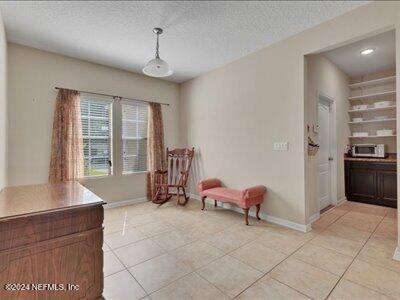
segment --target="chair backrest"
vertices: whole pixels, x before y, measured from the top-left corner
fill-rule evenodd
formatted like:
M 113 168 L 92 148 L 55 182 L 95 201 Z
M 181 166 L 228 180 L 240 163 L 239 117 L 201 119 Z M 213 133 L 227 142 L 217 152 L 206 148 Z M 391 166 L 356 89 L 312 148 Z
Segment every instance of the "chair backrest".
M 187 148 L 181 149 L 177 149 L 169 150 L 167 147 L 166 154 L 167 163 L 168 171 L 168 184 L 175 185 L 186 186 L 189 174 L 192 161 L 195 153 L 194 148 L 189 149 Z

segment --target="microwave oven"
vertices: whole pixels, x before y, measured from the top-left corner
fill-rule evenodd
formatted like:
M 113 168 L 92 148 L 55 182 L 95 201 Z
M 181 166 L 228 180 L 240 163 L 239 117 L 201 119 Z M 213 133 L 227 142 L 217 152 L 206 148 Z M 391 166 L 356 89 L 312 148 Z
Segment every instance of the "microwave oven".
M 351 156 L 354 157 L 369 157 L 380 158 L 384 158 L 386 157 L 385 146 L 384 144 L 356 144 L 351 146 Z

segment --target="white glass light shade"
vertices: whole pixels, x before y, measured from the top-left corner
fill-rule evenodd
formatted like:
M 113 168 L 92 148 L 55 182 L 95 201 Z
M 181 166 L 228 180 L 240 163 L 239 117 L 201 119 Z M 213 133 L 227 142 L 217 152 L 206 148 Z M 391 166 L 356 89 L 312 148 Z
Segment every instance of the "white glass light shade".
M 167 62 L 166 62 L 160 58 L 155 58 L 151 60 L 150 60 L 143 69 L 143 73 L 149 76 L 154 77 L 166 77 L 172 74 L 173 72 L 170 68 Z

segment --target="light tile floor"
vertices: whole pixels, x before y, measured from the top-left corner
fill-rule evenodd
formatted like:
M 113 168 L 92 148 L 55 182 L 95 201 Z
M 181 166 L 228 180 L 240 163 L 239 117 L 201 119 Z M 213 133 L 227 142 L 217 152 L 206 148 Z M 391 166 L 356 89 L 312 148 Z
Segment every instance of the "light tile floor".
M 199 202 L 191 199 L 185 207 L 177 206 L 172 202 L 160 206 L 150 203 L 146 203 L 105 210 L 104 265 L 104 296 L 107 300 L 114 299 L 267 299 L 400 299 L 400 263 L 391 259 L 397 244 L 397 213 L 395 209 L 350 202 L 328 211 L 314 224 L 311 232 L 303 233 L 263 221 L 250 219 L 251 226 L 244 226 L 242 214 L 207 205 L 207 211 L 201 211 Z

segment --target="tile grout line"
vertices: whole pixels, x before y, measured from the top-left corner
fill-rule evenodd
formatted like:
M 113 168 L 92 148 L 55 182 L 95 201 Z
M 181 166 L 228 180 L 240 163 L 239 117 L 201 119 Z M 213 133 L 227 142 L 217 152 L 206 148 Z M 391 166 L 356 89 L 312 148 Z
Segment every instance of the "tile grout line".
M 226 294 L 212 283 L 198 273 L 199 270 L 228 255 L 229 256 L 257 271 L 263 274 L 262 276 L 245 289 L 233 298 L 236 298 L 267 275 L 274 269 L 290 257 L 291 257 L 301 248 L 308 244 L 314 239 L 321 233 L 324 232 L 331 226 L 344 216 L 349 213 L 353 209 L 350 209 L 325 228 L 319 232 L 313 237 L 297 248 L 290 254 L 284 259 L 278 263 L 271 269 L 266 273 L 263 272 L 232 256 L 230 254 L 239 249 L 255 241 L 259 238 L 257 237 L 245 243 L 239 247 L 230 251 L 219 257 L 196 269 L 194 269 L 190 272 L 186 274 L 181 276 L 170 283 L 150 293 L 147 292 L 140 284 L 133 275 L 129 272 L 128 267 L 125 266 L 113 250 L 115 250 L 148 239 L 150 240 L 154 237 L 163 234 L 162 232 L 158 234 L 150 237 L 144 234 L 147 238 L 113 249 L 109 247 L 112 252 L 117 258 L 128 272 L 142 288 L 145 292 L 147 296 L 151 298 L 151 294 L 153 294 L 158 291 L 170 285 L 186 276 L 194 273 L 202 278 L 217 289 L 223 294 L 230 298 L 232 298 Z M 164 253 L 134 265 L 135 266 L 157 257 L 167 254 L 171 255 L 176 258 L 172 253 L 173 251 L 183 247 L 187 246 L 196 242 L 203 242 L 210 246 L 215 248 L 221 251 L 221 249 L 210 244 L 203 240 L 204 236 L 203 238 L 197 239 L 189 243 L 183 245 L 174 249 L 168 251 L 162 248 L 159 244 L 154 242 L 163 249 Z M 387 212 L 385 215 L 377 225 L 374 230 L 356 255 L 352 262 L 357 258 L 359 253 L 364 247 L 377 228 L 382 222 L 387 214 Z M 307 297 L 310 297 L 303 293 L 285 284 L 274 278 L 273 279 Z M 180 233 L 185 231 L 181 229 L 168 222 L 162 219 Z M 351 262 L 348 268 L 347 268 L 329 294 L 328 297 L 334 289 L 352 263 Z M 210 216 L 217 222 L 218 218 L 214 216 Z M 218 233 L 228 229 L 222 229 L 216 232 Z M 122 270 L 109 275 L 108 276 L 124 271 Z M 280 252 L 272 248 L 264 246 L 275 251 Z M 138 226 L 133 226 L 134 229 Z M 189 213 L 193 213 L 190 210 Z M 145 213 L 140 215 L 145 215 Z M 337 276 L 339 275 L 333 274 Z
M 170 283 L 154 291 L 150 294 L 147 296 L 150 296 L 158 291 L 171 285 L 184 277 L 194 273 L 206 281 L 220 291 L 221 293 L 229 298 L 231 298 L 230 296 L 225 293 L 212 283 L 198 273 L 196 272 L 203 268 L 209 265 L 217 260 L 229 255 L 230 252 L 226 254 L 224 251 L 224 255 L 218 257 L 212 260 L 206 264 L 201 266 L 202 267 L 195 268 L 190 272 L 174 280 Z M 203 242 L 210 246 L 219 250 L 222 251 L 222 250 L 216 247 L 211 245 L 206 242 L 200 239 L 192 242 L 188 244 L 182 246 L 175 249 L 174 250 L 181 248 L 193 243 L 198 242 Z M 169 252 L 166 253 L 175 257 L 173 258 L 177 258 L 174 255 Z
M 223 257 L 229 255 L 230 251 L 229 253 L 224 253 L 224 255 L 219 257 L 200 267 L 188 273 L 181 276 L 165 286 L 161 287 L 158 289 L 150 293 L 147 292 L 129 270 L 122 262 L 116 254 L 111 250 L 114 250 L 143 241 L 147 239 L 151 239 L 151 236 L 146 238 L 114 249 L 111 248 L 111 246 L 109 251 L 112 251 L 113 253 L 122 264 L 124 266 L 124 270 L 121 270 L 106 276 L 107 277 L 125 270 L 132 276 L 139 285 L 145 291 L 146 295 L 145 297 L 147 296 L 151 297 L 150 295 L 170 285 L 184 277 L 193 273 L 195 273 L 202 278 L 208 282 L 213 286 L 219 290 L 225 295 L 230 298 L 232 298 L 228 295 L 227 295 L 217 287 L 202 276 L 195 271 L 197 271 L 202 268 Z M 170 251 L 167 251 L 164 253 L 154 257 L 141 262 L 131 267 L 133 267 L 139 265 L 154 258 L 158 257 L 162 255 L 168 254 L 174 256 L 170 252 L 174 250 L 178 249 L 193 243 L 199 241 L 206 243 L 206 244 L 215 248 L 221 251 L 223 251 L 222 250 L 214 246 L 213 246 L 206 242 L 201 239 L 199 239 L 187 244 L 176 248 Z M 175 227 L 171 224 L 167 222 L 168 224 L 172 226 L 176 229 L 180 231 L 183 231 L 178 228 Z M 229 229 L 221 229 L 223 230 L 217 232 L 221 232 Z M 237 250 L 235 249 L 230 252 Z M 174 258 L 176 258 L 175 255 Z M 159 233 L 162 234 L 164 233 Z M 252 241 L 248 242 L 249 243 Z
M 329 227 L 345 215 L 351 211 L 352 210 L 348 210 L 347 212 L 342 215 L 338 217 L 335 221 L 328 225 L 324 229 L 319 232 L 313 237 L 297 248 L 290 254 L 284 259 L 277 264 L 272 268 L 263 276 L 241 292 L 235 298 L 242 294 L 243 293 L 263 278 L 271 273 L 277 266 L 281 264 L 285 261 L 290 257 L 291 257 L 299 250 L 303 247 L 308 244 L 314 239 L 321 233 L 325 231 Z M 271 278 L 273 279 L 305 296 L 308 298 L 312 298 L 311 297 L 296 289 L 272 277 Z M 321 270 L 323 270 L 308 263 L 306 263 L 310 265 Z M 266 246 L 267 248 L 272 249 L 272 248 Z M 295 259 L 297 258 L 292 257 Z
M 144 238 L 138 240 L 124 245 L 113 248 L 112 248 L 108 245 L 106 241 L 104 241 L 110 249 L 116 250 L 145 240 L 150 240 L 155 237 L 159 235 L 167 233 L 172 231 L 174 230 L 163 232 L 161 232 L 155 235 L 151 236 L 143 232 L 138 228 L 137 227 L 144 225 L 149 225 L 149 224 L 157 222 L 158 221 L 155 221 L 153 222 L 137 225 L 132 225 L 128 227 L 126 227 L 127 230 L 132 229 L 137 229 L 140 233 L 144 235 Z M 108 235 L 114 234 L 120 232 L 124 230 L 123 228 L 122 230 L 118 230 L 114 232 L 109 232 L 111 233 L 104 234 L 104 237 Z M 182 231 L 182 230 L 165 221 L 166 222 L 176 230 L 178 231 Z M 162 249 L 166 251 L 168 250 Z M 159 245 L 158 242 L 157 245 Z
M 351 209 L 344 214 L 335 220 L 335 221 L 328 225 L 320 231 L 317 235 L 324 232 L 328 230 L 330 226 L 331 226 L 334 224 L 351 211 Z M 336 250 L 328 248 L 322 245 L 319 245 L 317 246 L 325 249 L 330 250 L 343 255 L 350 256 L 350 255 L 339 252 Z M 369 236 L 373 234 L 374 230 L 370 232 L 356 229 L 359 231 L 366 232 L 364 233 L 369 233 Z M 348 241 L 354 241 L 350 239 L 345 237 L 338 237 Z M 382 220 L 377 224 L 379 225 Z M 363 247 L 362 245 L 361 250 Z M 369 238 L 365 239 L 368 240 L 368 239 Z M 310 242 L 312 240 L 311 238 Z
M 195 242 L 202 242 L 206 244 L 223 252 L 225 254 L 212 260 L 206 264 L 201 266 L 201 267 L 193 269 L 193 271 L 173 281 L 167 285 L 151 293 L 152 294 L 172 284 L 178 280 L 184 277 L 193 273 L 197 274 L 199 276 L 207 282 L 213 286 L 221 292 L 221 293 L 229 298 L 233 298 L 232 297 L 228 295 L 215 285 L 206 278 L 197 272 L 198 271 L 203 268 L 209 265 L 217 260 L 222 258 L 226 256 L 230 256 L 231 258 L 235 259 L 258 272 L 263 273 L 251 266 L 230 255 L 229 254 L 246 245 L 250 243 L 255 241 L 258 237 L 255 237 L 257 238 L 250 240 L 252 241 L 247 242 L 239 247 L 228 252 L 225 252 L 221 249 L 212 245 L 207 242 L 203 240 L 203 238 L 196 240 L 190 243 L 177 248 L 175 250 L 186 246 Z M 227 229 L 222 229 L 222 230 L 217 232 L 217 233 L 221 232 L 225 230 L 229 230 L 229 228 Z M 239 294 L 238 295 L 234 297 L 234 298 L 238 296 Z M 264 275 L 260 277 L 264 277 Z M 168 254 L 170 254 L 169 251 Z
M 383 293 L 372 288 L 366 286 L 358 282 L 352 281 L 354 280 L 346 279 L 347 280 L 355 284 L 362 286 L 362 287 L 375 292 L 379 294 L 384 296 L 391 297 L 391 296 L 384 294 Z M 392 270 L 376 264 L 364 261 L 365 260 L 359 259 L 362 261 L 373 265 L 376 266 L 383 268 L 387 270 L 395 272 L 395 271 Z M 376 229 L 377 229 L 379 225 L 383 222 L 387 215 L 387 213 L 386 213 L 382 220 L 378 225 Z M 376 230 L 370 235 L 372 236 L 375 232 Z
M 360 253 L 371 238 L 379 226 L 382 222 L 387 213 L 387 211 L 380 221 L 375 227 L 373 231 L 371 233 L 368 238 L 363 244 L 351 262 L 341 276 L 329 293 L 325 299 L 329 299 L 328 298 L 332 293 L 339 283 L 343 278 L 346 273 L 353 264 L 355 260 L 356 260 Z
M 254 282 L 249 286 L 238 294 L 235 298 L 239 296 L 254 285 L 258 282 L 263 278 L 271 273 L 277 266 L 281 264 L 285 261 L 301 248 L 304 246 L 316 237 L 318 234 L 315 235 L 315 236 L 301 245 L 297 248 L 290 254 L 284 259 L 278 263 L 267 272 L 260 278 Z M 301 292 L 294 288 L 272 277 L 271 278 L 283 284 L 305 296 L 308 298 L 310 298 L 310 297 Z M 275 251 L 280 252 L 276 250 L 272 248 L 265 246 L 266 247 L 269 249 L 275 250 Z M 286 253 L 283 254 L 287 255 Z
M 109 246 L 103 239 L 103 241 L 110 249 L 109 251 L 118 259 L 124 268 L 124 269 L 113 273 L 106 276 L 104 278 L 126 270 L 128 273 L 142 289 L 145 293 L 145 296 L 141 297 L 141 299 L 145 298 L 146 297 L 150 297 L 150 295 L 147 291 L 134 276 L 129 270 L 128 268 L 122 261 L 114 251 L 123 247 L 146 240 L 150 240 L 151 237 L 144 233 L 138 229 L 142 234 L 148 238 L 145 238 L 128 244 L 120 247 L 114 248 L 114 249 Z M 153 257 L 154 258 L 165 254 L 167 253 L 164 253 L 157 256 Z M 141 224 L 144 225 L 149 224 L 151 223 L 147 223 L 145 224 Z M 131 227 L 136 229 L 136 226 Z M 141 264 L 139 263 L 134 266 Z M 146 260 L 147 261 L 151 259 L 153 258 Z M 142 214 L 140 215 L 144 215 L 146 214 Z M 141 262 L 142 263 L 145 261 Z
M 113 254 L 120 262 L 124 268 L 124 270 L 119 271 L 109 275 L 109 276 L 126 270 L 131 277 L 135 280 L 138 285 L 142 288 L 146 295 L 143 297 L 141 298 L 144 298 L 149 295 L 149 294 L 140 283 L 133 275 L 128 269 L 122 261 L 116 254 L 113 250 L 113 249 L 110 248 L 110 250 Z
M 202 240 L 197 240 L 205 243 L 208 245 L 221 251 L 225 254 L 221 256 L 216 258 L 204 265 L 194 270 L 192 273 L 196 273 L 199 276 L 217 289 L 224 295 L 232 299 L 232 297 L 228 295 L 224 292 L 222 290 L 207 279 L 197 272 L 198 271 L 203 268 L 224 257 L 228 256 L 242 263 L 258 272 L 263 273 L 251 266 L 249 266 L 249 265 L 230 255 L 229 254 L 242 247 L 254 241 L 255 240 L 250 241 L 231 251 L 226 253 L 222 250 Z M 265 275 L 261 276 L 262 277 Z M 237 296 L 233 297 L 234 298 Z
M 214 287 L 218 290 L 224 295 L 228 297 L 229 299 L 233 299 L 232 297 L 228 295 L 218 287 L 207 279 L 207 278 L 204 277 L 200 274 L 196 272 L 199 270 L 194 271 L 194 273 L 195 273 L 199 276 L 204 280 Z M 227 254 L 223 256 L 223 257 L 227 255 Z M 221 256 L 220 258 L 222 258 Z
M 165 286 L 161 287 L 161 288 L 150 293 L 150 294 L 139 284 L 142 287 L 146 294 L 148 296 L 170 285 L 185 276 L 195 273 L 220 291 L 225 295 L 230 298 L 232 298 L 230 296 L 226 294 L 216 286 L 205 278 L 196 272 L 202 268 L 203 268 L 217 260 L 222 258 L 228 255 L 231 257 L 229 254 L 242 247 L 250 243 L 255 241 L 258 237 L 257 237 L 235 249 L 226 253 L 224 252 L 224 255 L 217 258 L 204 265 L 199 268 L 195 269 L 191 272 L 184 275 L 176 279 L 170 283 Z M 241 294 L 246 290 L 252 286 L 270 272 L 272 271 L 272 269 L 266 273 L 237 295 L 234 298 L 238 297 Z M 296 251 L 302 247 L 307 243 L 316 237 L 313 237 L 291 253 L 290 255 L 276 265 L 274 268 L 296 252 Z M 201 239 L 200 239 L 196 241 L 201 241 L 205 243 L 210 246 L 214 247 L 221 251 L 224 251 L 215 246 L 214 246 Z M 139 283 L 136 279 L 125 266 L 121 261 L 122 264 L 131 276 Z M 166 221 L 169 225 L 173 226 L 175 229 L 180 230 L 180 229 L 171 224 Z M 146 239 L 143 239 L 138 241 L 130 243 L 129 245 L 145 240 Z M 256 269 L 249 265 L 245 263 L 248 266 L 259 272 L 260 271 Z M 229 228 L 227 229 L 222 229 L 216 233 L 221 232 L 225 230 L 228 230 Z M 281 252 L 274 249 L 267 247 L 268 248 L 279 252 Z M 186 246 L 187 244 L 177 248 L 176 249 Z M 139 265 L 145 262 L 144 260 L 143 262 L 136 264 Z M 113 252 L 114 255 L 119 259 L 117 255 Z M 115 249 L 119 249 L 125 246 L 121 246 L 121 247 Z M 165 253 L 158 256 L 156 257 L 158 257 L 167 253 Z M 235 259 L 243 263 L 245 262 L 243 262 L 237 259 Z M 298 292 L 300 293 L 304 295 L 304 294 L 299 291 Z M 147 237 L 148 240 L 151 237 Z M 152 259 L 153 258 L 146 260 L 147 261 Z M 170 254 L 168 250 L 167 252 L 169 254 Z M 194 243 L 195 241 L 191 242 Z M 119 271 L 120 272 L 123 270 Z

